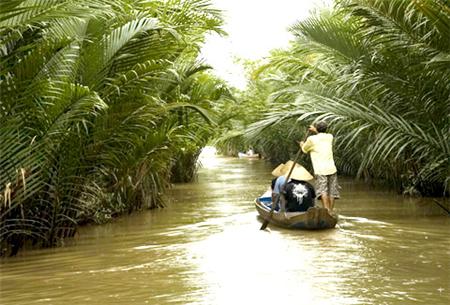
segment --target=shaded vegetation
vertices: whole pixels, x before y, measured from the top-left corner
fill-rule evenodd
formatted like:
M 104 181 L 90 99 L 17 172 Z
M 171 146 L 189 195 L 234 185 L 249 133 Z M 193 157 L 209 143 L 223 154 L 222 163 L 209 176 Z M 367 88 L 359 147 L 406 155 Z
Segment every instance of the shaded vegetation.
M 210 68 L 197 59 L 205 36 L 210 31 L 221 33 L 222 16 L 207 0 L 2 0 L 0 7 L 0 254 L 15 254 L 26 242 L 50 247 L 75 234 L 78 225 L 88 222 L 102 223 L 118 215 L 145 208 L 155 208 L 164 206 L 164 192 L 172 182 L 185 182 L 194 179 L 200 149 L 214 138 L 218 147 L 225 153 L 233 154 L 250 146 L 275 162 L 285 161 L 298 150 L 297 140 L 303 139 L 307 127 L 313 120 L 326 119 L 336 137 L 335 156 L 340 173 L 388 181 L 405 194 L 448 195 L 450 179 L 450 61 L 450 10 L 447 0 L 338 0 L 333 10 L 317 13 L 291 27 L 295 39 L 287 50 L 275 50 L 267 60 L 246 63 L 251 81 L 246 92 L 231 93 L 224 82 L 209 74 Z M 302 155 L 302 163 L 310 165 L 307 156 Z
M 307 127 L 313 120 L 323 119 L 329 122 L 336 137 L 335 156 L 340 173 L 371 179 L 382 179 L 393 185 L 403 193 L 442 196 L 449 193 L 450 175 L 450 61 L 450 9 L 447 1 L 362 0 L 357 1 L 344 0 L 336 1 L 335 9 L 315 14 L 308 18 L 293 25 L 290 30 L 296 37 L 288 50 L 273 51 L 268 61 L 250 64 L 248 73 L 254 78 L 247 92 L 242 93 L 243 108 L 257 109 L 250 117 L 236 118 L 233 124 L 239 128 L 239 132 L 234 128 L 218 142 L 221 147 L 252 145 L 275 161 L 284 161 L 299 148 L 294 140 L 301 140 Z
M 217 123 L 212 110 L 215 102 L 230 95 L 223 83 L 208 74 L 208 67 L 196 59 L 206 31 L 221 32 L 222 19 L 219 11 L 211 8 L 208 1 L 198 0 L 191 1 L 77 0 L 7 0 L 0 3 L 0 186 L 0 235 L 2 250 L 14 254 L 28 241 L 46 246 L 56 245 L 61 238 L 73 236 L 78 224 L 86 222 L 103 222 L 119 214 L 145 208 L 163 207 L 163 193 L 172 181 L 187 181 L 192 178 L 194 165 L 199 151 L 213 134 Z

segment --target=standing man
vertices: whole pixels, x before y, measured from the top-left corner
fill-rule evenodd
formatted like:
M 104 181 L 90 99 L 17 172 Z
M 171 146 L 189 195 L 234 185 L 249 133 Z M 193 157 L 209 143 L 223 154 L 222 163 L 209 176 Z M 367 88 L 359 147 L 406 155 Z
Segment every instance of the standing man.
M 302 151 L 310 154 L 316 180 L 316 192 L 324 207 L 328 209 L 331 212 L 334 206 L 334 200 L 339 198 L 338 184 L 337 179 L 337 171 L 333 157 L 333 134 L 326 133 L 327 127 L 327 123 L 323 121 L 319 121 L 310 126 L 308 130 L 315 134 L 308 137 L 306 142 L 299 142 Z

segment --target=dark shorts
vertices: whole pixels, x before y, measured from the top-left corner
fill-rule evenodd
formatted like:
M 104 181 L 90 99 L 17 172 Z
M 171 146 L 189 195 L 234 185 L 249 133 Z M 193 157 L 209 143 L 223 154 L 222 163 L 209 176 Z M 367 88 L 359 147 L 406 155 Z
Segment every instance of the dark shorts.
M 337 173 L 330 175 L 317 175 L 315 176 L 316 180 L 315 184 L 316 188 L 317 198 L 320 198 L 322 194 L 325 194 L 331 197 L 338 198 L 340 197 L 339 190 L 339 186 L 337 180 Z

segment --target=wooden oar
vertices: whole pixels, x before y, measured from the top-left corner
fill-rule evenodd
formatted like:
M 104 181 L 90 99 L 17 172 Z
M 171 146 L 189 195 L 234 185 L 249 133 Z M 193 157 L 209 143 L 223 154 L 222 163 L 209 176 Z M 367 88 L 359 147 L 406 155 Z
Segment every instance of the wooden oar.
M 448 216 L 450 216 L 450 210 L 445 207 L 437 201 L 438 200 L 433 199 L 434 202 L 445 211 L 446 211 Z
M 284 197 L 282 199 L 285 203 L 284 193 L 283 193 L 288 182 L 290 178 L 292 172 L 296 164 L 297 160 L 302 150 L 301 146 L 295 157 L 292 165 L 284 183 L 281 188 L 281 191 L 278 198 Z M 261 227 L 260 226 L 260 230 L 265 230 L 273 215 L 275 207 L 277 202 L 273 202 L 271 208 L 269 215 L 264 221 Z M 308 135 L 308 130 L 303 140 L 305 141 Z

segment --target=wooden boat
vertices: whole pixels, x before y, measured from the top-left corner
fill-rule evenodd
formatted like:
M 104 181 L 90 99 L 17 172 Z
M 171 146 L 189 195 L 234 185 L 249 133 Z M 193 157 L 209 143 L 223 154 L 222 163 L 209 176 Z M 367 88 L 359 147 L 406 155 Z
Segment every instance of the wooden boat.
M 238 155 L 239 158 L 255 159 L 259 159 L 260 158 L 260 154 L 256 153 L 257 154 L 250 154 L 239 152 Z
M 269 219 L 269 222 L 275 225 L 286 228 L 293 229 L 314 230 L 329 229 L 334 228 L 338 220 L 338 215 L 330 214 L 327 209 L 319 207 L 311 207 L 305 212 L 289 212 L 281 213 L 277 211 L 274 211 L 272 217 L 269 218 L 271 207 L 271 197 L 261 197 L 255 199 L 255 206 L 259 214 L 264 220 Z

